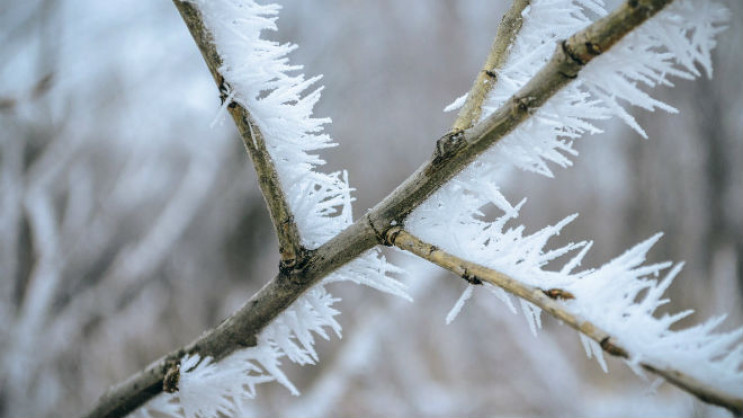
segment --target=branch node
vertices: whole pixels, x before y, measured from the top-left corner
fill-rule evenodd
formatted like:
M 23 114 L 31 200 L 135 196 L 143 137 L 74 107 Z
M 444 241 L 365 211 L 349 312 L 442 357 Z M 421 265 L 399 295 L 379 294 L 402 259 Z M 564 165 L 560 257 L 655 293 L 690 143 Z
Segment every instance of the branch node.
M 395 245 L 395 241 L 399 235 L 404 229 L 399 225 L 390 228 L 383 234 L 384 236 L 382 244 L 386 246 L 391 247 Z
M 569 40 L 564 40 L 560 43 L 562 50 L 565 54 L 572 62 L 580 67 L 586 64 L 588 60 L 584 60 L 577 51 L 574 51 L 570 44 Z
M 432 167 L 440 164 L 450 159 L 462 149 L 466 147 L 467 143 L 464 132 L 463 130 L 454 130 L 444 135 L 436 141 L 436 149 L 434 153 L 434 158 L 431 164 Z
M 497 75 L 494 71 L 490 70 L 482 70 L 483 73 L 492 79 L 495 80 L 497 79 Z
M 297 258 L 295 257 L 290 257 L 286 258 L 282 258 L 279 262 L 279 271 L 283 273 L 288 274 L 294 269 L 297 264 Z
M 221 74 L 217 73 L 218 75 L 218 87 L 220 102 L 222 104 L 224 104 L 228 97 L 230 88 L 224 78 Z
M 557 288 L 550 288 L 552 289 L 542 290 L 545 295 L 554 300 L 570 300 L 575 299 L 575 296 L 571 293 L 563 289 Z
M 461 276 L 462 278 L 472 285 L 482 285 L 483 283 L 481 279 L 477 277 L 477 275 L 470 273 L 467 268 L 465 268 L 463 273 Z
M 180 378 L 180 363 L 174 363 L 168 368 L 163 379 L 163 391 L 169 393 L 174 393 L 179 390 L 178 386 Z
M 279 263 L 279 273 L 291 278 L 293 282 L 299 283 L 303 283 L 304 279 L 302 274 L 309 263 L 314 251 L 300 246 L 294 250 L 294 257 L 282 258 Z
M 602 349 L 611 355 L 624 358 L 629 358 L 628 354 L 626 350 L 616 345 L 612 340 L 611 336 L 607 336 L 601 340 L 600 345 Z
M 514 96 L 512 99 L 512 112 L 515 114 L 530 112 L 529 111 L 532 107 L 533 101 L 534 103 L 534 98 L 530 97 L 520 97 Z
M 595 43 L 588 41 L 584 43 L 586 44 L 585 45 L 587 52 L 595 56 L 599 55 L 603 52 L 600 45 L 597 43 Z

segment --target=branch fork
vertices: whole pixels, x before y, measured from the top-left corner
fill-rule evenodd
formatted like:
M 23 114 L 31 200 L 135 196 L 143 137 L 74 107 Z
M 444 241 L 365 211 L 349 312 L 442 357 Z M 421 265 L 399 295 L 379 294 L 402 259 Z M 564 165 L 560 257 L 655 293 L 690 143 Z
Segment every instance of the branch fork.
M 480 120 L 482 103 L 495 82 L 498 71 L 505 62 L 509 48 L 522 23 L 521 14 L 529 2 L 525 0 L 516 0 L 502 21 L 484 68 L 480 71 L 451 132 L 437 142 L 434 155 L 396 189 L 362 218 L 317 249 L 309 251 L 301 245 L 300 235 L 260 131 L 246 108 L 235 102 L 230 102 L 227 107 L 239 129 L 244 144 L 258 173 L 259 183 L 278 236 L 281 262 L 278 274 L 236 312 L 219 325 L 185 347 L 168 354 L 107 392 L 87 417 L 110 417 L 126 415 L 163 390 L 177 390 L 177 363 L 184 354 L 197 354 L 218 360 L 240 348 L 255 345 L 258 333 L 301 295 L 324 277 L 378 244 L 398 247 L 445 268 L 472 284 L 491 283 L 539 307 L 598 343 L 610 355 L 627 358 L 627 352 L 614 341 L 609 334 L 570 312 L 562 302 L 575 297 L 563 289 L 538 289 L 519 282 L 501 273 L 456 257 L 411 235 L 402 226 L 407 215 L 486 150 L 531 116 L 531 110 L 540 106 L 574 78 L 584 65 L 671 2 L 671 0 L 629 0 L 613 12 L 559 44 L 551 60 L 508 102 L 484 120 Z M 196 7 L 186 0 L 173 0 L 194 38 L 222 94 L 226 92 L 219 70 L 221 59 Z M 727 408 L 737 415 L 743 415 L 743 400 L 722 394 L 679 372 L 642 364 L 645 368 L 705 401 Z

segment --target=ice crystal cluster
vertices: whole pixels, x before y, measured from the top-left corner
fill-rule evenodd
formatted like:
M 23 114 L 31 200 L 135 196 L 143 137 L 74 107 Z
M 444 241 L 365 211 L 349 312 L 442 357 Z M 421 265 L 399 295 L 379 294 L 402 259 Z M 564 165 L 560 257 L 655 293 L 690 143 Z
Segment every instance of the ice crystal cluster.
M 522 124 L 418 208 L 406 219 L 406 227 L 414 234 L 458 256 L 498 270 L 528 284 L 544 288 L 561 287 L 576 296 L 565 304 L 571 311 L 611 333 L 631 353 L 627 363 L 641 374 L 640 362 L 672 366 L 725 392 L 736 393 L 743 385 L 743 347 L 739 343 L 743 330 L 726 334 L 713 332 L 721 318 L 693 328 L 672 332 L 669 326 L 690 312 L 660 317 L 652 315 L 666 301 L 661 296 L 681 268 L 668 262 L 644 266 L 647 251 L 659 238 L 658 234 L 597 269 L 577 270 L 592 243 L 583 241 L 548 251 L 546 243 L 576 216 L 528 235 L 523 226 L 509 227 L 524 202 L 514 205 L 499 192 L 498 175 L 504 165 L 552 176 L 551 164 L 566 168 L 577 153 L 572 142 L 583 135 L 601 132 L 593 123 L 616 115 L 644 136 L 644 132 L 625 109 L 631 106 L 675 112 L 674 108 L 649 96 L 642 88 L 671 84 L 669 78 L 692 78 L 700 75 L 699 67 L 711 75 L 710 53 L 727 11 L 719 5 L 705 1 L 679 0 L 587 65 L 573 83 L 565 87 Z M 200 11 L 224 62 L 220 70 L 228 87 L 226 104 L 233 100 L 248 109 L 263 134 L 306 247 L 317 248 L 351 223 L 351 192 L 345 172 L 327 173 L 318 170 L 325 163 L 315 152 L 335 145 L 322 128 L 330 120 L 312 117 L 313 107 L 320 97 L 321 88 L 310 89 L 320 77 L 307 78 L 286 57 L 296 46 L 261 39 L 262 31 L 275 30 L 279 5 L 260 5 L 251 0 L 191 0 Z M 329 281 L 349 280 L 407 298 L 404 287 L 389 275 L 400 272 L 376 252 L 369 252 L 309 291 L 261 332 L 256 347 L 240 350 L 217 363 L 208 358 L 189 356 L 182 358 L 178 393 L 160 395 L 136 413 L 140 416 L 176 416 L 199 417 L 248 415 L 257 384 L 276 380 L 294 394 L 299 392 L 280 369 L 282 359 L 306 365 L 319 361 L 313 346 L 316 334 L 327 339 L 331 331 L 340 337 L 333 297 L 322 286 Z M 523 14 L 524 24 L 503 69 L 497 70 L 498 84 L 483 104 L 483 119 L 505 102 L 548 61 L 558 40 L 566 38 L 606 13 L 600 0 L 533 0 Z M 540 324 L 540 310 L 527 302 L 519 303 L 534 333 Z M 591 340 L 583 339 L 588 355 L 595 355 L 605 369 L 601 348 Z M 452 321 L 473 291 L 469 287 L 446 320 Z M 487 287 L 516 311 L 512 299 L 500 289 Z M 487 220 L 485 214 L 490 205 L 503 212 L 494 220 Z M 571 258 L 560 269 L 553 267 L 560 257 Z M 668 269 L 662 281 L 655 278 Z
M 659 238 L 659 234 L 643 242 L 601 267 L 591 270 L 577 270 L 590 247 L 590 242 L 572 243 L 558 249 L 548 249 L 547 242 L 577 216 L 572 216 L 532 234 L 526 233 L 524 226 L 508 227 L 524 202 L 514 206 L 499 192 L 498 175 L 506 165 L 552 177 L 550 163 L 563 167 L 571 166 L 571 157 L 578 155 L 572 142 L 583 135 L 600 132 L 593 122 L 617 116 L 645 138 L 646 134 L 625 108 L 633 106 L 676 112 L 674 108 L 650 96 L 644 89 L 661 85 L 671 85 L 671 77 L 690 79 L 700 75 L 699 66 L 710 76 L 712 71 L 710 53 L 727 17 L 727 9 L 712 1 L 678 0 L 632 32 L 611 49 L 588 63 L 575 81 L 556 94 L 523 123 L 411 214 L 405 225 L 412 233 L 458 256 L 502 272 L 524 283 L 544 289 L 562 288 L 576 296 L 566 303 L 568 310 L 609 332 L 629 353 L 628 365 L 638 373 L 642 373 L 641 363 L 674 368 L 724 392 L 739 396 L 743 383 L 743 329 L 728 333 L 714 332 L 724 318 L 716 318 L 696 327 L 673 332 L 669 326 L 693 312 L 685 311 L 674 315 L 654 316 L 657 308 L 667 302 L 662 295 L 682 267 L 668 262 L 644 265 L 646 254 Z M 565 39 L 591 22 L 587 14 L 606 15 L 601 2 L 593 0 L 534 0 L 523 14 L 524 24 L 505 64 L 497 73 L 497 84 L 485 100 L 482 119 L 503 104 L 549 60 L 558 40 Z M 522 300 L 521 307 L 533 332 L 540 326 L 540 309 Z M 598 344 L 581 335 L 588 357 L 595 356 L 603 368 L 607 367 Z M 473 290 L 467 289 L 446 319 L 451 322 Z M 485 220 L 488 206 L 497 208 L 502 214 L 493 221 Z M 502 290 L 491 289 L 516 312 L 515 306 Z M 464 102 L 461 98 L 445 110 L 454 110 Z M 562 257 L 570 259 L 560 268 L 554 267 Z M 665 271 L 664 279 L 656 280 Z
M 322 129 L 331 119 L 312 117 L 313 108 L 319 99 L 322 88 L 310 89 L 321 77 L 305 78 L 300 66 L 290 64 L 287 55 L 297 47 L 291 44 L 281 44 L 261 38 L 262 32 L 276 30 L 276 21 L 280 6 L 273 4 L 262 5 L 250 0 L 193 0 L 213 38 L 223 62 L 219 70 L 227 85 L 225 106 L 231 101 L 237 102 L 249 111 L 263 135 L 299 230 L 303 245 L 310 249 L 317 248 L 352 223 L 351 189 L 345 172 L 325 173 L 318 169 L 325 163 L 315 152 L 336 145 Z M 330 331 L 340 337 L 342 329 L 334 317 L 339 313 L 332 307 L 339 299 L 329 294 L 323 285 L 330 282 L 350 281 L 409 299 L 404 285 L 391 276 L 403 272 L 388 262 L 377 250 L 372 250 L 327 277 L 295 302 L 259 334 L 257 346 L 238 351 L 215 364 L 212 359 L 189 355 L 181 360 L 179 390 L 174 394 L 161 394 L 135 413 L 141 416 L 213 417 L 218 415 L 237 416 L 248 414 L 249 405 L 245 402 L 255 396 L 255 385 L 269 381 L 277 381 L 294 394 L 300 393 L 280 369 L 283 357 L 298 364 L 314 364 L 318 359 L 313 345 L 316 334 L 328 340 Z

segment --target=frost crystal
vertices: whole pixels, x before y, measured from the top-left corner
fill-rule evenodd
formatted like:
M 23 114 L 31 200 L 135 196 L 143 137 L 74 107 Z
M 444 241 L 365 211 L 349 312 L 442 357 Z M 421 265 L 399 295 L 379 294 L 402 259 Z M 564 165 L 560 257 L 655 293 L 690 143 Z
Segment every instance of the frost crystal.
M 446 316 L 446 323 L 449 324 L 458 316 L 464 306 L 466 301 L 470 299 L 473 293 L 473 286 L 469 285 L 465 289 L 460 297 L 457 301 L 454 306 Z
M 641 374 L 640 362 L 676 369 L 722 391 L 738 396 L 743 385 L 743 329 L 728 333 L 713 332 L 723 319 L 717 318 L 693 328 L 673 332 L 670 326 L 691 312 L 655 317 L 656 309 L 666 302 L 661 296 L 682 267 L 668 263 L 643 265 L 647 253 L 661 235 L 656 235 L 597 269 L 574 272 L 590 247 L 590 242 L 572 243 L 554 250 L 546 250 L 547 241 L 574 219 L 574 215 L 532 234 L 525 234 L 524 226 L 506 227 L 507 223 L 516 217 L 523 202 L 514 206 L 500 193 L 497 181 L 500 170 L 510 166 L 552 177 L 550 162 L 562 167 L 570 166 L 574 155 L 573 141 L 587 133 L 601 132 L 592 122 L 616 116 L 645 137 L 644 131 L 624 107 L 631 106 L 675 112 L 674 108 L 650 96 L 641 88 L 670 84 L 669 77 L 692 78 L 700 75 L 699 65 L 709 76 L 712 72 L 710 53 L 727 15 L 725 8 L 711 1 L 678 0 L 585 66 L 576 80 L 556 94 L 520 125 L 412 213 L 405 224 L 411 233 L 460 257 L 499 271 L 527 284 L 541 288 L 562 288 L 574 294 L 576 299 L 565 302 L 568 309 L 610 333 L 629 353 L 628 366 Z M 482 118 L 486 118 L 514 95 L 551 57 L 557 41 L 566 38 L 591 22 L 584 9 L 600 15 L 606 14 L 599 1 L 534 0 L 523 15 L 524 23 L 505 65 L 498 73 L 498 83 L 484 102 Z M 522 303 L 522 310 L 533 333 L 539 326 L 540 311 L 530 304 Z M 607 369 L 600 345 L 581 336 L 588 357 L 595 356 L 603 369 Z M 504 212 L 493 221 L 485 220 L 489 206 Z M 560 270 L 552 269 L 558 259 L 572 253 L 572 257 Z M 464 102 L 462 97 L 445 110 L 451 110 Z M 657 281 L 658 275 L 670 268 L 664 279 Z M 497 293 L 512 308 L 511 300 Z M 461 309 L 459 301 L 453 311 Z
M 262 31 L 275 30 L 279 6 L 274 4 L 260 5 L 251 0 L 191 0 L 201 13 L 205 24 L 212 35 L 222 61 L 219 71 L 228 86 L 226 105 L 231 101 L 237 102 L 249 111 L 263 135 L 299 230 L 303 245 L 310 249 L 317 248 L 351 224 L 352 220 L 351 204 L 353 200 L 346 172 L 323 173 L 317 169 L 325 163 L 315 152 L 336 145 L 322 129 L 331 119 L 312 117 L 313 108 L 319 99 L 322 86 L 308 91 L 321 77 L 308 78 L 297 71 L 303 67 L 290 64 L 286 55 L 297 47 L 261 39 Z M 279 368 L 282 356 L 300 364 L 314 364 L 318 359 L 314 347 L 315 334 L 328 339 L 328 329 L 340 337 L 341 328 L 334 318 L 339 312 L 331 307 L 338 299 L 331 296 L 321 284 L 308 291 L 260 333 L 257 347 L 238 351 L 214 364 L 210 358 L 186 357 L 182 359 L 179 392 L 173 395 L 162 395 L 138 412 L 144 416 L 162 414 L 167 416 L 208 417 L 222 415 L 238 415 L 246 407 L 245 400 L 253 397 L 255 385 L 272 380 L 279 382 L 295 395 L 300 393 Z M 377 250 L 371 250 L 333 274 L 324 282 L 351 281 L 406 298 L 405 286 L 390 276 L 402 272 L 387 262 Z

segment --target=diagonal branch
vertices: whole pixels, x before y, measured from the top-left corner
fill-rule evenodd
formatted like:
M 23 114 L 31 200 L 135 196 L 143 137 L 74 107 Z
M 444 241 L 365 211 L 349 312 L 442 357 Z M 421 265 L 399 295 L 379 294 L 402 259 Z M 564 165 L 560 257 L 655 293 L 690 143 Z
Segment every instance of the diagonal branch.
M 481 284 L 485 282 L 499 287 L 508 292 L 537 306 L 599 344 L 604 351 L 613 356 L 629 358 L 627 351 L 616 343 L 610 334 L 589 321 L 573 313 L 563 304 L 555 300 L 562 298 L 565 294 L 556 289 L 543 290 L 523 283 L 500 272 L 460 258 L 444 251 L 435 246 L 425 242 L 399 227 L 388 230 L 387 241 L 391 244 L 448 270 L 472 284 Z M 641 366 L 647 370 L 660 376 L 669 382 L 694 395 L 703 401 L 724 407 L 737 415 L 743 414 L 743 398 L 733 397 L 699 381 L 693 377 L 673 369 L 642 362 Z
M 302 247 L 299 232 L 278 177 L 278 173 L 267 149 L 263 135 L 248 110 L 238 103 L 232 100 L 228 92 L 232 90 L 219 71 L 223 61 L 214 44 L 212 36 L 205 26 L 201 15 L 196 6 L 187 1 L 173 0 L 194 39 L 220 91 L 222 102 L 228 101 L 227 108 L 239 130 L 242 141 L 253 163 L 258 179 L 260 189 L 267 205 L 270 216 L 278 237 L 281 268 L 292 268 L 305 258 L 307 251 Z
M 471 128 L 480 118 L 482 110 L 482 105 L 487 95 L 495 85 L 498 77 L 497 73 L 504 65 L 509 55 L 510 49 L 523 23 L 522 13 L 529 4 L 531 0 L 514 0 L 510 8 L 502 19 L 488 55 L 482 69 L 477 76 L 463 106 L 458 115 L 453 125 L 452 131 L 456 132 Z
M 439 139 L 432 159 L 421 167 L 367 214 L 369 222 L 379 234 L 379 240 L 383 241 L 384 232 L 395 223 L 400 224 L 409 213 L 494 144 L 502 139 L 531 116 L 534 112 L 557 92 L 576 78 L 583 67 L 595 57 L 608 50 L 627 34 L 668 5 L 673 0 L 629 0 L 608 15 L 585 28 L 559 44 L 549 62 L 524 86 L 490 116 L 464 132 L 452 132 Z
M 215 328 L 207 331 L 195 341 L 151 363 L 148 367 L 108 390 L 89 413 L 88 417 L 111 417 L 124 416 L 161 392 L 166 372 L 186 354 L 198 354 L 204 357 L 211 356 L 218 360 L 238 349 L 255 345 L 260 331 L 311 287 L 332 272 L 378 244 L 388 244 L 385 240 L 387 230 L 402 223 L 408 214 L 487 149 L 532 115 L 533 111 L 576 77 L 581 68 L 595 56 L 609 49 L 624 36 L 669 4 L 673 0 L 628 0 L 617 9 L 560 44 L 548 64 L 504 105 L 487 118 L 463 133 L 452 133 L 439 140 L 433 156 L 395 190 L 363 217 L 320 247 L 312 251 L 306 261 L 292 269 L 284 268 L 237 311 Z M 174 0 L 199 45 L 211 45 L 209 35 L 200 22 L 199 14 L 190 3 Z M 216 80 L 220 79 L 215 66 L 220 60 L 212 46 L 202 50 Z M 238 106 L 230 109 L 242 130 L 248 128 L 250 120 L 246 111 Z

